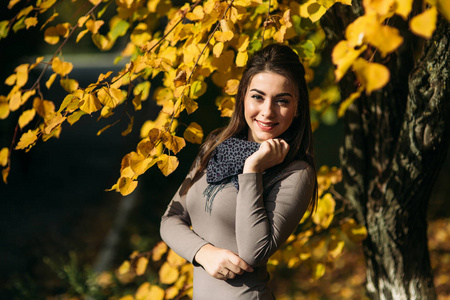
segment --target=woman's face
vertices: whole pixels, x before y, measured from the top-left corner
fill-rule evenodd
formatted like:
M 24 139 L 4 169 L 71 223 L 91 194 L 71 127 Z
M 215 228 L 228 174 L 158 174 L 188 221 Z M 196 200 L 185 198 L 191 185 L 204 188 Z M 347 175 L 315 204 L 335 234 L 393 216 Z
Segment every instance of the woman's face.
M 289 128 L 296 114 L 298 101 L 295 97 L 295 88 L 291 82 L 285 77 L 278 74 L 267 72 L 263 72 L 255 75 L 251 80 L 244 99 L 244 115 L 249 128 L 248 135 L 248 140 L 260 143 L 264 141 L 278 137 Z

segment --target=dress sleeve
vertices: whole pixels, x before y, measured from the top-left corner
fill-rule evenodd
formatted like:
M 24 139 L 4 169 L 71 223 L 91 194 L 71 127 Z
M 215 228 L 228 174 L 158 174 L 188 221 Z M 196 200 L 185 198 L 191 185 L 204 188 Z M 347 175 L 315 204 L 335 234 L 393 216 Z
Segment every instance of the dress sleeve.
M 307 209 L 314 191 L 315 177 L 314 171 L 306 162 L 296 161 L 288 167 L 273 185 L 265 196 L 264 194 L 262 173 L 248 173 L 239 175 L 239 189 L 236 208 L 236 237 L 239 256 L 251 266 L 256 266 L 266 262 L 269 257 L 277 251 L 295 229 Z
M 160 233 L 161 237 L 166 244 L 179 255 L 194 264 L 194 257 L 198 250 L 208 242 L 206 241 L 191 230 L 191 220 L 186 205 L 186 191 L 191 183 L 194 172 L 193 169 L 185 179 L 168 206 L 166 211 L 162 217 L 160 227 Z

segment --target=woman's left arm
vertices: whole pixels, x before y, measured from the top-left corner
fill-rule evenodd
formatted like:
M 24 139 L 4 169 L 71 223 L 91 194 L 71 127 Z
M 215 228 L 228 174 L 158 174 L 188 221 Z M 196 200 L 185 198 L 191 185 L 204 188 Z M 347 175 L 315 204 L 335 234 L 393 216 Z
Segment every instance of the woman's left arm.
M 236 215 L 236 235 L 239 257 L 252 266 L 256 266 L 266 261 L 286 240 L 295 229 L 309 205 L 314 190 L 315 176 L 313 169 L 305 161 L 295 161 L 283 171 L 264 199 L 263 180 L 261 172 L 249 172 L 239 175 L 239 190 L 237 198 Z

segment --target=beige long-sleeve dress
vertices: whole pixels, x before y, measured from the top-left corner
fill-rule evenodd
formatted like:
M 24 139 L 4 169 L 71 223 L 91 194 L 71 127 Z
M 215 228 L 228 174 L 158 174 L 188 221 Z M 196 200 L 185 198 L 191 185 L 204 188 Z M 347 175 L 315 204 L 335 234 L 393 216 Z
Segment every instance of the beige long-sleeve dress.
M 267 260 L 286 240 L 295 229 L 307 208 L 313 193 L 315 176 L 311 167 L 305 161 L 295 161 L 263 187 L 263 175 L 258 173 L 239 174 L 239 192 L 231 182 L 217 193 L 214 199 L 211 212 L 207 212 L 203 192 L 207 186 L 206 172 L 188 189 L 187 193 L 181 192 L 191 183 L 192 170 L 170 203 L 162 218 L 160 231 L 162 239 L 178 254 L 194 264 L 194 300 L 274 299 L 268 287 L 269 276 L 266 267 Z M 195 255 L 200 248 L 209 243 L 220 248 L 227 249 L 235 253 L 254 268 L 254 272 L 246 272 L 242 275 L 237 275 L 234 279 L 222 280 L 213 278 L 200 266 L 194 262 Z

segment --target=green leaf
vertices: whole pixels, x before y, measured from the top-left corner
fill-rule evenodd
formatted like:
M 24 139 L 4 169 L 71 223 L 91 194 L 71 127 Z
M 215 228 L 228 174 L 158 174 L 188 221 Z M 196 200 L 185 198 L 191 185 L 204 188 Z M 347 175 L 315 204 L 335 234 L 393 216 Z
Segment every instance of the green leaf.
M 298 53 L 301 58 L 310 59 L 314 57 L 315 55 L 315 50 L 316 48 L 313 42 L 309 40 L 306 40 L 299 45 L 294 48 L 298 51 Z
M 21 18 L 13 25 L 13 27 L 12 28 L 15 33 L 20 30 L 26 28 L 26 23 L 25 25 L 24 21 L 26 17 L 25 16 Z
M 7 37 L 9 30 L 9 21 L 7 20 L 5 20 L 0 22 L 0 39 L 3 38 Z
M 129 28 L 130 26 L 130 25 L 127 21 L 123 20 L 119 20 L 121 21 L 116 22 L 112 28 L 111 29 L 110 34 L 111 38 L 115 40 L 116 39 L 121 36 L 124 36 Z

